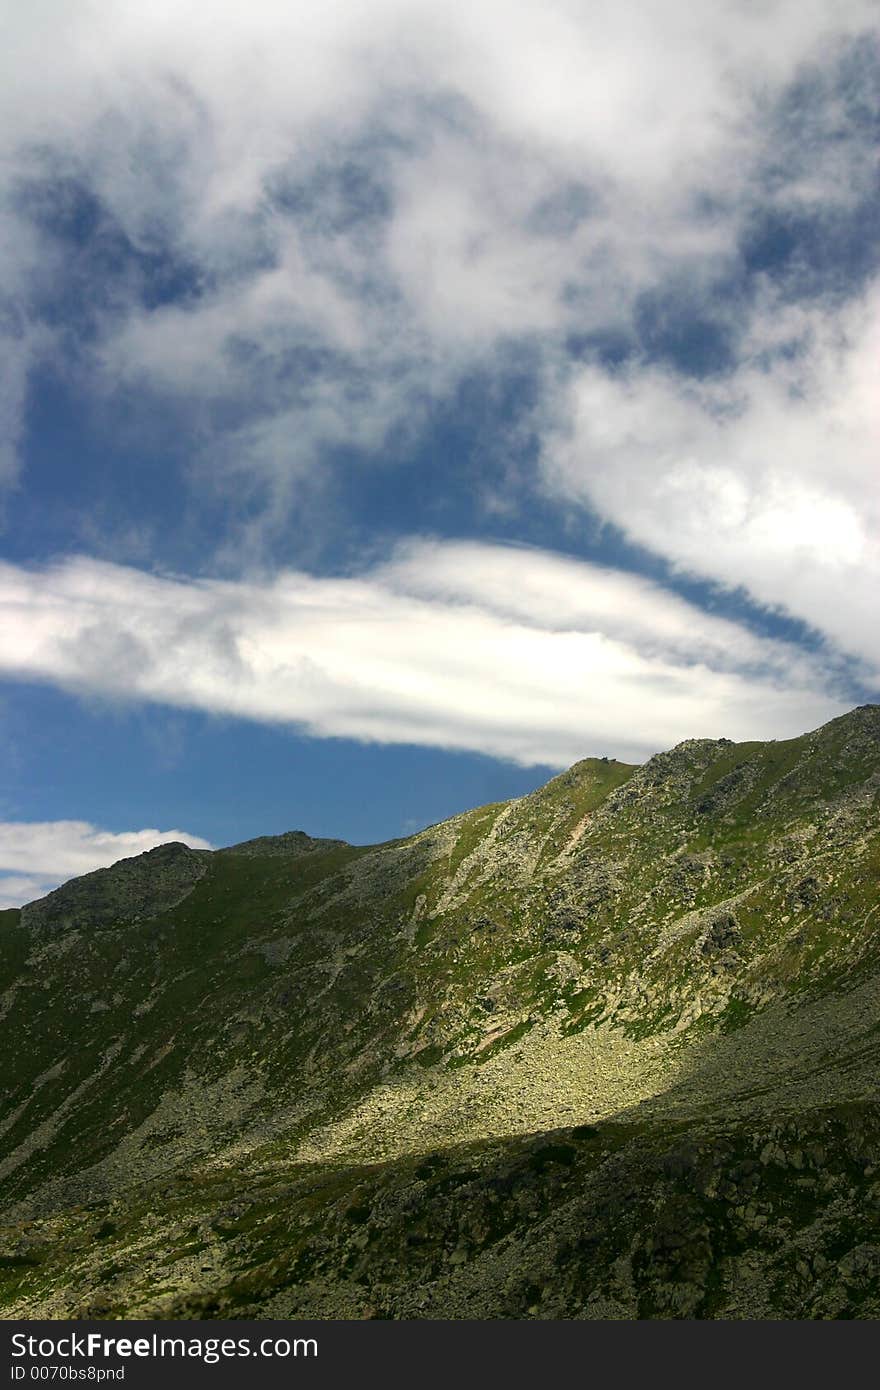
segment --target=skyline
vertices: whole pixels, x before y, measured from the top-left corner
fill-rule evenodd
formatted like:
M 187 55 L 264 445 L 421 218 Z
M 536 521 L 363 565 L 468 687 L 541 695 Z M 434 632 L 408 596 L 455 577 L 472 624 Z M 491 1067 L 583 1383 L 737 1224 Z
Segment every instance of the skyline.
M 642 760 L 686 737 L 790 738 L 880 694 L 880 498 L 878 492 L 880 301 L 876 94 L 880 55 L 872 3 L 724 3 L 701 15 L 677 0 L 599 8 L 561 0 L 540 7 L 484 0 L 452 15 L 433 0 L 349 0 L 327 12 L 266 0 L 183 15 L 178 6 L 99 0 L 74 8 L 50 1 L 10 15 L 3 65 L 0 272 L 0 750 L 0 905 L 26 900 L 103 854 L 178 837 L 206 847 L 295 828 L 359 841 L 391 839 L 478 803 L 524 793 L 581 756 Z

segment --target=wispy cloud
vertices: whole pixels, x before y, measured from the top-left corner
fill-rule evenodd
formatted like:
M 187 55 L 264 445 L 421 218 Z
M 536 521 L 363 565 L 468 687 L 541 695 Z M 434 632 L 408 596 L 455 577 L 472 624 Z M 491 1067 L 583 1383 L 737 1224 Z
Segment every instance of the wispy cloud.
M 213 849 L 209 842 L 186 831 L 149 829 L 119 833 L 106 831 L 84 821 L 63 820 L 48 822 L 0 822 L 0 909 L 17 906 L 43 896 L 69 878 L 111 865 L 121 859 L 139 855 L 161 844 L 181 841 L 194 848 Z
M 325 579 L 288 571 L 264 583 L 172 579 L 79 558 L 42 571 L 0 567 L 0 611 L 5 635 L 0 660 L 7 676 L 49 681 L 71 691 L 195 708 L 270 723 L 292 723 L 315 736 L 475 750 L 525 763 L 564 765 L 585 754 L 604 753 L 637 759 L 694 734 L 740 738 L 793 735 L 842 711 L 846 703 L 835 691 L 833 657 L 759 637 L 635 576 L 535 551 L 485 545 L 412 542 L 387 563 L 357 576 Z
M 644 348 L 645 298 L 676 281 L 703 288 L 717 318 L 737 320 L 735 304 L 718 309 L 723 286 L 742 276 L 744 242 L 792 217 L 857 209 L 872 190 L 874 134 L 865 116 L 876 11 L 869 0 L 745 5 L 736 0 L 701 8 L 676 0 L 585 7 L 570 0 L 486 0 L 461 8 L 429 0 L 353 0 L 323 8 L 270 0 L 199 7 L 104 0 L 73 6 L 50 0 L 11 15 L 1 62 L 0 113 L 10 237 L 0 248 L 0 271 L 19 326 L 6 340 L 16 363 L 48 357 L 90 393 L 172 410 L 190 460 L 239 487 L 248 474 L 263 481 L 263 508 L 285 512 L 297 495 L 297 479 L 327 467 L 328 450 L 343 443 L 381 455 L 393 429 L 417 424 L 420 410 L 512 339 L 538 339 L 549 365 L 571 340 L 615 332 Z M 13 380 L 0 416 L 11 451 L 21 424 L 22 388 Z
M 874 686 L 880 687 L 880 628 L 874 619 L 880 583 L 880 494 L 877 487 L 880 416 L 877 365 L 880 355 L 880 281 L 860 300 L 847 306 L 786 306 L 771 298 L 749 320 L 737 369 L 709 382 L 696 382 L 644 362 L 611 373 L 593 365 L 571 374 L 553 410 L 546 410 L 543 461 L 547 485 L 561 497 L 588 503 L 638 542 L 688 570 L 750 593 L 760 603 L 778 606 L 818 628 L 832 642 L 867 663 Z

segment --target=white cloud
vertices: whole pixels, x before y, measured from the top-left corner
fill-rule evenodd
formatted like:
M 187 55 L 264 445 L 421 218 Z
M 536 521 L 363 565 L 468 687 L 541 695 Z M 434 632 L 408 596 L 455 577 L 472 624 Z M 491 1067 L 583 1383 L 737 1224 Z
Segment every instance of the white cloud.
M 113 393 L 134 384 L 176 401 L 188 420 L 192 445 L 212 456 L 212 411 L 231 401 L 248 417 L 220 461 L 294 477 L 321 464 L 326 446 L 346 441 L 379 451 L 392 424 L 410 420 L 417 402 L 444 391 L 511 337 L 538 334 L 551 359 L 567 334 L 630 324 L 635 298 L 677 268 L 708 285 L 735 257 L 737 236 L 757 203 L 846 206 L 863 193 L 873 169 L 873 142 L 859 131 L 833 90 L 785 146 L 776 111 L 785 88 L 812 62 L 821 74 L 847 40 L 873 29 L 877 12 L 870 0 L 773 0 L 759 6 L 734 0 L 707 6 L 668 0 L 585 6 L 578 0 L 482 0 L 460 7 L 429 0 L 344 0 L 331 6 L 266 0 L 193 6 L 136 0 L 41 1 L 9 14 L 0 62 L 0 139 L 12 202 L 20 181 L 40 174 L 41 160 L 89 186 L 110 222 L 140 250 L 160 250 L 193 267 L 205 293 L 182 307 L 140 304 L 134 276 L 93 312 L 100 322 L 96 341 L 75 356 L 84 387 Z M 337 176 L 352 164 L 376 177 L 388 209 L 373 221 L 356 218 Z M 67 283 L 70 257 L 42 246 L 39 277 L 44 296 Z M 34 272 L 0 247 L 0 275 L 18 297 L 32 292 Z M 295 355 L 303 349 L 327 353 L 317 381 Z M 74 367 L 53 329 L 43 347 Z M 21 414 L 13 401 L 6 433 L 13 448 Z M 15 223 L 16 245 L 35 243 L 31 226 Z M 274 195 L 281 186 L 296 194 L 287 204 Z M 274 491 L 277 505 L 289 504 L 290 490 Z
M 81 558 L 42 571 L 0 566 L 1 668 L 7 676 L 49 681 L 70 691 L 195 708 L 265 722 L 295 724 L 313 735 L 474 750 L 513 760 L 562 766 L 591 753 L 638 759 L 689 736 L 727 736 L 737 739 L 792 736 L 843 711 L 846 703 L 834 693 L 833 660 L 754 635 L 735 623 L 715 617 L 644 579 L 536 551 L 472 544 L 412 542 L 385 565 L 351 578 L 320 578 L 289 571 L 266 583 L 171 579 Z
M 585 504 L 679 566 L 805 619 L 876 672 L 880 658 L 874 613 L 880 568 L 876 477 L 878 296 L 843 265 L 798 288 L 798 257 L 781 296 L 753 272 L 742 292 L 741 236 L 756 220 L 851 215 L 876 184 L 875 134 L 859 114 L 854 63 L 875 57 L 876 0 L 718 0 L 624 0 L 609 7 L 572 0 L 478 0 L 461 7 L 430 0 L 343 0 L 331 5 L 264 0 L 185 7 L 167 0 L 40 0 L 9 13 L 0 60 L 0 192 L 9 215 L 0 234 L 0 352 L 0 478 L 14 478 L 30 368 L 48 358 L 90 398 L 103 395 L 153 423 L 169 409 L 196 486 L 247 495 L 245 531 L 216 553 L 259 555 L 265 526 L 279 525 L 346 445 L 385 461 L 392 439 L 414 438 L 428 407 L 477 370 L 496 367 L 510 342 L 528 342 L 539 367 L 544 486 L 565 503 Z M 665 313 L 705 311 L 729 337 L 729 374 L 703 383 L 649 359 L 617 372 L 567 358 L 568 339 L 616 332 L 638 347 L 641 297 L 675 286 Z M 63 176 L 90 193 L 109 240 L 128 238 L 133 263 L 115 276 L 57 237 L 21 190 L 33 189 L 44 214 Z M 199 292 L 160 305 L 141 297 L 134 253 L 159 255 L 191 277 Z M 75 279 L 89 332 L 79 341 L 58 307 Z
M 685 568 L 732 587 L 741 586 L 762 604 L 777 605 L 814 626 L 839 647 L 867 663 L 875 683 L 880 684 L 880 625 L 875 621 L 880 580 L 880 494 L 877 487 L 880 420 L 877 363 L 880 358 L 880 285 L 877 281 L 862 301 L 835 312 L 823 304 L 806 311 L 767 303 L 751 324 L 741 365 L 730 377 L 698 384 L 645 364 L 613 374 L 594 367 L 574 374 L 561 395 L 554 421 L 547 421 L 543 468 L 556 494 L 588 502 L 637 541 Z
M 209 849 L 214 848 L 208 841 L 185 831 L 149 829 L 119 833 L 103 830 L 87 822 L 66 820 L 50 822 L 0 822 L 0 908 L 17 906 L 43 896 L 66 880 L 115 863 L 121 859 L 139 855 L 162 844 L 180 841 L 194 848 Z
M 0 910 L 18 907 L 41 898 L 58 886 L 62 880 L 30 875 L 4 874 L 0 872 Z

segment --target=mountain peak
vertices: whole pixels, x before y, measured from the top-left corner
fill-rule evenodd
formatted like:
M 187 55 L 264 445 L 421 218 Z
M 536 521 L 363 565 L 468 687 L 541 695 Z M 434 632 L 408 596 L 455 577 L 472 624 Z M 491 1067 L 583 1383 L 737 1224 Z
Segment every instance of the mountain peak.
M 298 829 L 271 836 L 260 836 L 227 847 L 217 852 L 225 855 L 268 856 L 294 856 L 328 851 L 333 849 L 346 847 L 348 842 L 340 839 L 312 837 L 302 830 Z
M 26 905 L 21 911 L 20 925 L 39 931 L 64 931 L 84 927 L 102 927 L 122 922 L 140 921 L 175 906 L 205 874 L 212 851 L 193 849 L 183 842 L 171 841 L 71 880 L 41 899 Z

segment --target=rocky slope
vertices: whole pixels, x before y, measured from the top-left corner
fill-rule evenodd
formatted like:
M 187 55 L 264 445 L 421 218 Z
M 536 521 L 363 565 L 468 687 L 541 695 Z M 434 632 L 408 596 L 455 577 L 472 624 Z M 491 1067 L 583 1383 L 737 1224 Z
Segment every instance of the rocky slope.
M 0 914 L 0 1010 L 8 1092 L 0 1116 L 0 1179 L 6 1223 L 0 1236 L 0 1294 L 4 1315 L 523 1317 L 880 1317 L 880 951 L 880 707 L 866 706 L 800 739 L 768 744 L 691 740 L 639 767 L 588 759 L 529 797 L 476 810 L 391 845 L 359 848 L 294 832 L 209 854 L 171 845 L 68 884 L 20 913 Z

